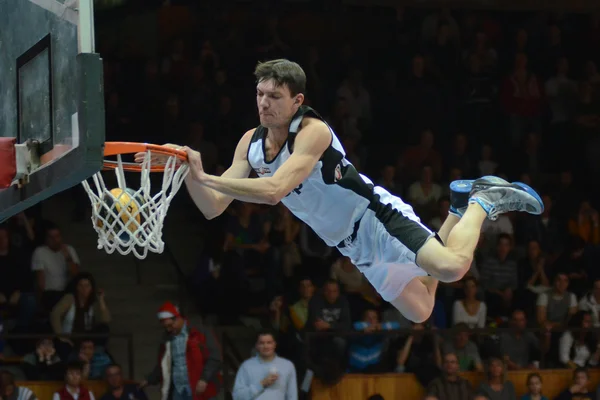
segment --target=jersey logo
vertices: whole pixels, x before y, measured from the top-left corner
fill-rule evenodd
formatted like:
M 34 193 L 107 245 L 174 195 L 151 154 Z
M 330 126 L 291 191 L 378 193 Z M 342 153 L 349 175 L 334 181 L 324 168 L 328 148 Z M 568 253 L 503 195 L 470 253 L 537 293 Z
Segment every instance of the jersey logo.
M 293 193 L 297 193 L 295 194 L 300 195 L 303 187 L 302 182 L 299 186 L 294 189 L 289 193 L 285 196 L 287 197 Z
M 269 173 L 271 173 L 271 170 L 267 167 L 259 167 L 261 168 L 256 168 L 254 169 L 257 174 L 259 175 L 263 175 Z
M 334 174 L 334 182 L 337 182 L 342 179 L 342 175 L 341 166 L 342 165 L 338 164 L 335 169 Z

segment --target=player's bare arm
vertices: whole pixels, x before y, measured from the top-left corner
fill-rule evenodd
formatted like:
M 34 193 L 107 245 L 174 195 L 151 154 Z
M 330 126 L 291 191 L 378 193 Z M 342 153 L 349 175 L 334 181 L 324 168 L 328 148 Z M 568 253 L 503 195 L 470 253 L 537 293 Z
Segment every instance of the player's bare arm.
M 202 171 L 194 172 L 195 179 L 202 185 L 213 189 L 223 194 L 242 201 L 273 205 L 279 203 L 281 199 L 289 193 L 307 178 L 318 161 L 331 142 L 331 134 L 328 127 L 321 121 L 313 118 L 306 118 L 301 129 L 296 138 L 292 155 L 277 171 L 272 177 L 257 179 L 247 178 L 243 179 L 224 176 L 220 177 L 207 174 Z
M 233 197 L 213 189 L 208 186 L 200 184 L 197 177 L 198 173 L 204 173 L 200 153 L 186 147 L 185 146 L 190 164 L 190 173 L 185 180 L 186 186 L 191 197 L 196 205 L 207 219 L 211 219 L 215 218 L 223 213 L 234 199 Z M 233 179 L 248 178 L 251 169 L 247 159 L 247 153 L 249 144 L 255 129 L 252 129 L 244 134 L 242 138 L 238 143 L 231 166 L 221 175 L 225 178 Z

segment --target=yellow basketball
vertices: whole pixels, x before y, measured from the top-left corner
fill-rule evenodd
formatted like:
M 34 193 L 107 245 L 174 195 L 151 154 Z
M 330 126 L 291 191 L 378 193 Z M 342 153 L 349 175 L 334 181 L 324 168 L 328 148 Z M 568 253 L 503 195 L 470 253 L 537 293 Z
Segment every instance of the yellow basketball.
M 129 239 L 129 233 L 135 233 L 143 222 L 142 215 L 140 211 L 143 204 L 143 200 L 134 190 L 127 188 L 123 191 L 120 187 L 110 190 L 111 195 L 106 194 L 103 199 L 104 205 L 100 205 L 101 209 L 98 213 L 100 217 L 97 222 L 97 227 L 104 228 L 104 220 L 110 226 L 114 226 L 115 233 L 121 231 L 119 224 L 113 224 L 115 220 L 115 216 L 120 219 L 125 228 L 129 232 L 122 232 L 120 238 L 125 241 Z

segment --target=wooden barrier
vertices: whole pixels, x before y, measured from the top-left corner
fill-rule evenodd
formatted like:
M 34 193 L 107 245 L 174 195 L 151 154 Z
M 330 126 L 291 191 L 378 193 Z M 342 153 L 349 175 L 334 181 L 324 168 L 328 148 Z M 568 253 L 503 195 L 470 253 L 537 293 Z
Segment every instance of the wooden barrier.
M 313 382 L 312 393 L 312 400 L 365 400 L 371 395 L 379 393 L 386 399 L 422 400 L 425 394 L 425 390 L 413 374 L 383 374 L 379 375 L 347 374 L 336 386 L 326 387 L 317 382 Z M 543 392 L 548 398 L 553 398 L 571 385 L 573 370 L 563 370 L 542 370 L 538 371 L 542 377 L 543 383 Z M 514 384 L 518 397 L 526 393 L 526 377 L 532 371 L 526 370 L 524 371 L 512 371 L 508 373 L 508 379 Z M 469 381 L 475 390 L 484 378 L 482 373 L 467 372 L 461 375 Z M 600 382 L 600 370 L 590 370 L 590 389 L 594 391 Z
M 31 389 L 39 400 L 52 400 L 54 393 L 58 390 L 63 387 L 64 383 L 63 382 L 47 381 L 21 381 L 16 383 L 17 386 L 22 386 Z M 84 384 L 93 394 L 95 398 L 98 399 L 107 392 L 107 384 L 103 381 L 89 381 Z

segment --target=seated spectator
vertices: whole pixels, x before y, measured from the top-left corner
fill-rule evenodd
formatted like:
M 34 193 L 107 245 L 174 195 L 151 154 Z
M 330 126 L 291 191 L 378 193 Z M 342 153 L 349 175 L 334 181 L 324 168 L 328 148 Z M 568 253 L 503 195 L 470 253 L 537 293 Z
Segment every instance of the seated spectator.
M 600 311 L 600 279 L 596 279 L 594 282 L 592 291 L 584 295 L 581 299 L 578 307 L 580 311 L 585 311 L 590 313 L 592 317 L 592 325 L 596 328 L 600 327 L 600 317 L 599 319 Z
M 519 293 L 517 297 L 516 306 L 529 312 L 534 312 L 534 306 L 537 295 L 550 289 L 550 282 L 547 275 L 546 268 L 547 267 L 545 255 L 541 251 L 540 243 L 537 240 L 533 239 L 527 243 L 527 253 L 526 257 L 520 260 L 518 269 L 519 275 Z
M 28 271 L 23 254 L 11 245 L 9 231 L 7 225 L 0 225 L 0 310 L 4 312 L 6 318 L 18 317 L 19 308 L 22 294 L 31 290 L 29 280 L 33 278 Z
M 458 357 L 452 353 L 444 354 L 443 367 L 443 372 L 441 376 L 433 380 L 428 386 L 427 391 L 427 395 L 435 398 L 439 400 L 471 400 L 473 396 L 473 391 L 470 382 L 458 375 L 459 369 Z
M 550 194 L 542 194 L 544 209 L 542 214 L 538 216 L 534 215 L 527 215 L 521 216 L 524 222 L 519 233 L 520 239 L 524 241 L 531 240 L 537 241 L 540 245 L 543 252 L 549 255 L 554 255 L 560 251 L 562 245 L 563 233 L 560 222 L 553 214 L 553 202 Z
M 124 383 L 121 366 L 117 364 L 111 364 L 106 368 L 105 373 L 106 382 L 108 387 L 108 391 L 99 400 L 147 400 L 147 397 L 143 389 L 140 389 L 137 384 Z
M 595 275 L 594 271 L 587 268 L 585 257 L 586 254 L 585 249 L 590 245 L 586 245 L 582 238 L 575 236 L 569 236 L 566 241 L 563 252 L 557 257 L 554 263 L 554 268 L 566 274 L 569 279 L 569 290 L 580 298 L 590 287 L 588 271 Z
M 111 365 L 113 361 L 103 348 L 95 345 L 93 340 L 89 339 L 86 339 L 80 342 L 79 351 L 76 353 L 72 354 L 71 359 L 79 361 L 83 364 L 83 375 L 85 380 L 89 379 L 94 380 L 101 379 L 107 366 Z
M 53 400 L 95 400 L 93 393 L 82 384 L 83 380 L 83 366 L 81 362 L 77 361 L 73 361 L 68 364 L 66 369 L 65 378 L 64 376 L 65 385 L 53 395 Z
M 477 299 L 477 293 L 478 291 L 476 278 L 468 277 L 463 279 L 464 299 L 455 301 L 453 308 L 453 319 L 452 324 L 453 326 L 461 322 L 467 324 L 471 328 L 484 328 L 486 323 L 487 311 L 487 307 L 485 303 Z
M 340 295 L 340 291 L 338 283 L 332 280 L 328 280 L 324 286 L 321 293 L 317 294 L 310 300 L 308 317 L 306 325 L 306 329 L 310 331 L 327 332 L 325 331 L 342 332 L 347 331 L 351 329 L 351 324 L 350 309 L 347 301 L 345 297 Z M 327 336 L 329 337 L 318 338 L 314 340 L 317 345 L 310 347 L 321 356 L 331 356 L 339 360 L 345 352 L 346 345 L 346 341 L 342 336 L 335 337 Z
M 348 300 L 351 312 L 351 316 L 353 320 L 360 319 L 365 308 L 365 302 L 362 297 L 363 294 L 366 290 L 368 283 L 363 274 L 357 269 L 349 258 L 344 256 L 337 259 L 333 264 L 331 268 L 331 279 L 337 281 L 343 290 L 346 299 Z
M 49 313 L 55 305 L 62 297 L 69 281 L 71 277 L 75 276 L 79 271 L 79 258 L 74 248 L 64 243 L 62 237 L 60 230 L 55 226 L 51 226 L 46 230 L 45 237 L 45 245 L 37 247 L 34 252 L 32 258 L 32 269 L 36 275 L 37 289 L 41 297 L 41 303 L 45 311 Z
M 300 232 L 301 222 L 280 202 L 275 208 L 273 215 L 273 220 L 265 224 L 265 231 L 267 232 L 269 243 L 271 244 L 272 266 L 274 270 L 272 274 L 279 280 L 281 272 L 285 281 L 290 280 L 295 273 L 295 270 L 302 262 L 300 251 L 296 241 Z M 274 286 L 277 282 L 271 282 Z
M 429 227 L 436 232 L 440 230 L 441 227 L 445 221 L 448 216 L 450 205 L 450 201 L 449 197 L 445 196 L 438 199 L 438 215 L 431 219 L 429 223 Z
M 526 381 L 528 393 L 524 394 L 519 400 L 550 400 L 546 396 L 542 395 L 542 380 L 541 376 L 537 373 L 529 373 Z
M 525 313 L 520 310 L 515 310 L 512 314 L 511 323 L 511 327 L 514 331 L 501 333 L 500 338 L 500 345 L 501 353 L 508 370 L 535 369 L 534 361 L 539 360 L 540 352 L 540 344 L 538 338 L 531 332 L 525 331 L 527 327 L 527 321 Z
M 296 330 L 296 331 L 301 332 L 304 328 L 307 321 L 309 308 L 308 310 L 309 303 L 314 294 L 315 288 L 313 282 L 309 279 L 302 279 L 299 284 L 300 299 L 289 308 L 291 322 Z
M 377 185 L 382 187 L 392 194 L 397 195 L 402 195 L 402 187 L 400 183 L 396 179 L 396 167 L 392 165 L 386 165 L 382 170 L 381 174 L 381 178 L 377 181 Z
M 495 358 L 491 358 L 487 364 L 486 378 L 484 383 L 482 383 L 478 391 L 479 392 L 485 395 L 491 400 L 516 400 L 516 392 L 513 383 L 506 379 L 505 366 L 501 359 Z
M 88 273 L 82 273 L 73 280 L 73 289 L 72 293 L 65 294 L 53 308 L 50 317 L 51 326 L 55 334 L 60 335 L 96 333 L 108 333 L 108 324 L 110 321 L 110 314 L 105 302 L 103 291 L 96 288 L 95 281 L 92 275 Z M 72 347 L 73 343 L 68 337 L 59 337 L 61 342 Z M 67 349 L 58 349 L 62 356 Z M 98 341 L 104 345 L 105 341 Z
M 382 353 L 384 346 L 385 336 L 373 334 L 354 338 L 350 347 L 350 357 L 349 362 L 351 371 L 356 372 L 384 372 L 381 362 Z M 362 321 L 358 321 L 354 323 L 354 330 L 372 333 L 384 330 L 394 330 L 399 329 L 400 324 L 396 322 L 390 322 L 380 323 L 377 311 L 372 309 L 368 309 L 364 313 Z
M 577 299 L 575 295 L 567 290 L 569 286 L 569 278 L 565 273 L 559 272 L 555 276 L 552 290 L 548 292 L 539 294 L 537 301 L 537 321 L 539 325 L 549 328 L 555 328 L 565 326 L 571 316 L 575 314 L 577 310 Z
M 573 376 L 573 384 L 554 399 L 557 400 L 596 400 L 596 393 L 588 389 L 589 383 L 589 375 L 587 369 L 581 367 L 574 369 Z
M 264 265 L 264 255 L 271 246 L 266 236 L 263 224 L 255 212 L 256 205 L 244 202 L 234 202 L 235 215 L 229 222 L 226 229 L 226 234 L 224 246 L 225 252 L 231 255 L 236 255 L 235 259 L 238 267 L 248 267 L 254 268 L 258 266 Z
M 422 168 L 420 180 L 410 185 L 408 189 L 407 197 L 408 201 L 415 209 L 417 213 L 424 220 L 430 219 L 435 213 L 438 201 L 443 194 L 441 186 L 433 181 L 433 170 L 431 166 L 427 165 Z
M 0 398 L 3 400 L 37 400 L 36 396 L 31 389 L 21 386 L 17 386 L 15 382 L 15 378 L 13 374 L 7 371 L 0 371 Z
M 486 144 L 482 146 L 481 158 L 478 164 L 479 175 L 484 176 L 491 175 L 495 175 L 499 164 L 495 160 L 494 162 L 492 145 Z
M 399 349 L 391 354 L 395 356 L 395 372 L 414 373 L 422 384 L 426 385 L 437 376 L 442 364 L 442 359 L 439 342 L 439 337 L 432 331 L 425 331 L 426 326 L 422 324 L 414 324 L 412 328 L 412 332 L 401 344 L 396 341 L 396 345 L 391 346 L 392 349 Z
M 568 223 L 569 233 L 577 236 L 584 240 L 585 243 L 597 245 L 600 244 L 600 222 L 599 213 L 591 205 L 590 200 L 585 200 L 580 203 L 577 215 L 571 218 Z
M 589 312 L 579 311 L 573 316 L 569 322 L 570 329 L 584 329 L 577 332 L 565 331 L 561 337 L 559 343 L 559 360 L 563 365 L 574 369 L 578 367 L 597 366 L 600 359 L 600 345 L 594 333 L 587 330 L 592 328 L 592 320 Z
M 460 371 L 469 371 L 473 370 L 478 371 L 483 371 L 483 366 L 478 348 L 477 348 L 476 344 L 469 340 L 470 335 L 468 325 L 464 323 L 460 323 L 454 326 L 454 330 L 455 330 L 453 339 L 445 341 L 442 347 L 442 353 L 445 354 L 451 353 L 456 354 L 459 362 Z
M 492 317 L 508 316 L 513 304 L 513 295 L 518 286 L 518 272 L 517 263 L 509 257 L 512 249 L 512 240 L 510 236 L 506 234 L 500 234 L 497 240 L 495 256 L 484 259 L 481 266 L 481 284 L 485 291 L 486 301 L 488 308 L 488 315 Z
M 23 359 L 23 370 L 28 380 L 33 381 L 60 381 L 64 375 L 64 363 L 61 359 L 56 351 L 52 338 L 47 338 L 39 341 L 34 352 L 25 355 Z

